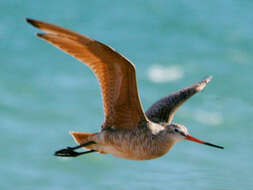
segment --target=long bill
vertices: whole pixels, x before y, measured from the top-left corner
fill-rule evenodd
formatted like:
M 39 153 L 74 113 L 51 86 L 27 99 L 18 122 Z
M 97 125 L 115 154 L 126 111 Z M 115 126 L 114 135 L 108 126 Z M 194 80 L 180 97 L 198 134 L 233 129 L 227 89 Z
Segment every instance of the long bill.
M 210 143 L 203 141 L 191 136 L 192 135 L 187 134 L 185 137 L 186 140 L 193 141 L 198 143 L 203 144 L 217 148 L 224 149 L 224 147 L 220 146 Z

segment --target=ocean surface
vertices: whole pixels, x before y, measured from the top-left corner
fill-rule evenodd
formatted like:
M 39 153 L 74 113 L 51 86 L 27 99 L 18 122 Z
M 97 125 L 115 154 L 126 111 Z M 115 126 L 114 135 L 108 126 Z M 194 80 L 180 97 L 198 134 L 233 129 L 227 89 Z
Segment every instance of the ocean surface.
M 99 0 L 88 1 L 82 0 L 71 1 L 67 0 L 56 1 L 48 0 L 39 1 L 1 0 L 0 7 L 0 130 L 0 190 L 9 190 L 138 190 L 142 189 L 149 190 L 253 190 L 253 184 L 253 63 L 253 0 L 214 0 L 210 1 L 164 0 L 111 1 Z M 95 77 L 89 68 L 34 35 L 38 30 L 25 23 L 25 16 L 57 24 L 79 32 L 109 45 L 131 60 L 136 65 L 139 94 L 145 110 L 158 99 L 181 88 L 186 87 L 210 75 L 214 78 L 203 92 L 196 95 L 181 107 L 173 121 L 186 125 L 193 136 L 226 147 L 222 150 L 187 141 L 178 142 L 168 154 L 158 159 L 147 161 L 128 161 L 108 155 L 91 154 L 71 159 L 58 158 L 53 156 L 54 151 L 75 144 L 68 132 L 72 130 L 77 131 L 94 132 L 99 130 L 104 118 L 99 86 Z

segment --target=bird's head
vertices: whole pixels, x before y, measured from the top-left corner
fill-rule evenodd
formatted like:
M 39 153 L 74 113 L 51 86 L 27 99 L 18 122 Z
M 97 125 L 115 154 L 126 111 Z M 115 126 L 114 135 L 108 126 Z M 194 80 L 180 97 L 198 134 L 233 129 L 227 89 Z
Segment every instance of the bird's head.
M 218 148 L 222 149 L 225 147 L 220 146 L 210 143 L 203 141 L 191 136 L 188 132 L 186 127 L 184 125 L 175 123 L 173 123 L 168 125 L 167 124 L 166 129 L 167 133 L 171 139 L 175 142 L 182 140 L 187 140 L 196 142 L 202 144 Z

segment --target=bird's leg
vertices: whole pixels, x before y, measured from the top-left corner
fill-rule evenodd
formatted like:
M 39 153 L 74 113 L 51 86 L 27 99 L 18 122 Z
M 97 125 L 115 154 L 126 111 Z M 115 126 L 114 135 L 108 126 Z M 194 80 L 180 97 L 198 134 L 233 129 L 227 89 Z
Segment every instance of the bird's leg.
M 94 141 L 92 141 L 82 144 L 79 145 L 74 147 L 69 147 L 56 151 L 54 155 L 56 156 L 67 157 L 75 157 L 79 156 L 83 154 L 92 153 L 90 152 L 95 152 L 95 150 L 91 150 L 82 152 L 77 152 L 73 150 L 78 149 L 79 149 L 79 148 L 87 146 L 92 144 L 96 144 L 95 143 Z

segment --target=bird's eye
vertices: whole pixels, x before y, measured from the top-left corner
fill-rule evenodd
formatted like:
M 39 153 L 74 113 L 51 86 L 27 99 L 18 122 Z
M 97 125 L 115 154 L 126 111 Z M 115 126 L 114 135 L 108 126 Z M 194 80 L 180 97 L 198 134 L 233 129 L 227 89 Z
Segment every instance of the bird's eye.
M 173 131 L 178 132 L 179 132 L 179 130 L 177 128 Z

